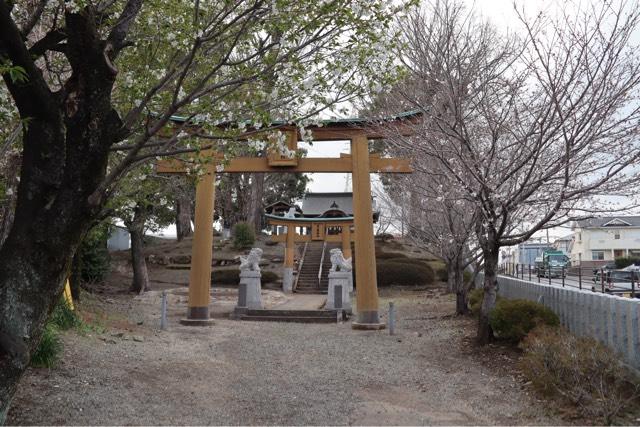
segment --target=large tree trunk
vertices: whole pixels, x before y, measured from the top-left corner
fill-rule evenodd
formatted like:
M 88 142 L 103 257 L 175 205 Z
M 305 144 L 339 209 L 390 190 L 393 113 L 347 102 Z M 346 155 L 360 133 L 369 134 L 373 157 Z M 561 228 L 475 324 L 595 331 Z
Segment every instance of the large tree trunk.
M 176 228 L 177 240 L 180 241 L 192 234 L 191 222 L 192 214 L 192 206 L 193 198 L 187 192 L 178 191 L 175 204 L 176 206 Z
M 149 283 L 148 272 L 144 252 L 144 229 L 145 219 L 141 208 L 136 208 L 133 221 L 127 226 L 131 237 L 131 256 L 133 271 L 133 280 L 130 290 L 134 292 L 141 293 L 149 289 Z
M 9 154 L 1 153 L 6 158 L 0 159 L 0 163 L 4 163 L 0 172 L 0 176 L 4 176 L 5 182 L 5 197 L 0 203 L 0 246 L 6 240 L 14 220 L 15 206 L 17 198 L 18 178 L 18 173 L 20 169 L 21 161 L 20 154 L 9 151 Z
M 247 223 L 254 227 L 254 231 L 258 234 L 262 231 L 263 197 L 264 192 L 265 174 L 263 173 L 254 173 L 252 175 L 251 192 L 248 209 L 247 218 Z
M 459 315 L 468 314 L 468 309 L 467 292 L 464 283 L 464 274 L 460 257 L 458 255 L 447 262 L 448 276 L 448 291 L 456 294 L 456 314 Z
M 74 300 L 79 301 L 80 297 L 82 282 L 82 265 L 80 257 L 77 252 L 73 259 L 71 267 L 71 272 L 69 278 L 71 294 Z
M 54 94 L 47 85 L 25 45 L 20 32 L 11 18 L 11 9 L 8 2 L 0 1 L 0 56 L 8 57 L 9 62 L 24 69 L 28 77 L 27 82 L 15 83 L 7 73 L 2 76 L 24 123 L 20 180 L 13 225 L 0 251 L 0 424 L 4 421 L 12 397 L 22 374 L 28 366 L 32 353 L 39 343 L 45 322 L 62 292 L 72 259 L 82 237 L 103 207 L 105 194 L 96 190 L 105 176 L 110 146 L 123 137 L 122 121 L 111 105 L 111 93 L 115 76 L 111 64 L 107 64 L 104 44 L 92 25 L 95 17 L 90 14 L 67 14 L 65 32 L 69 36 L 65 45 L 73 71 L 63 90 Z
M 494 242 L 489 241 L 487 247 L 483 247 L 484 263 L 484 291 L 480 314 L 477 339 L 480 345 L 485 345 L 489 343 L 493 337 L 493 332 L 489 323 L 489 314 L 495 306 L 496 298 L 497 274 L 499 255 L 499 249 Z

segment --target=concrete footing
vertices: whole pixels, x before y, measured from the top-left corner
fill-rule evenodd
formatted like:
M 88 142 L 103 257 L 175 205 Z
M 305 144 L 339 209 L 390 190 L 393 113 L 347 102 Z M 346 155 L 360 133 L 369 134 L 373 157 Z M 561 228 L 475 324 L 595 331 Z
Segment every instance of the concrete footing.
M 378 311 L 363 311 L 357 313 L 356 320 L 352 322 L 352 329 L 359 330 L 378 330 L 385 329 L 386 325 L 380 322 L 379 317 Z
M 203 307 L 189 307 L 187 313 L 187 317 L 180 320 L 180 324 L 191 326 L 206 326 L 211 325 L 215 322 L 209 316 L 209 306 Z

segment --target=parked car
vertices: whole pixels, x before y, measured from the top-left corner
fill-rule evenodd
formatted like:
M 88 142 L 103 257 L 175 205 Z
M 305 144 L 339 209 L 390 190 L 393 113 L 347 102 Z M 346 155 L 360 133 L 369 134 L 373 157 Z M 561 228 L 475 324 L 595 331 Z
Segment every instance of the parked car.
M 604 291 L 610 293 L 628 293 L 633 289 L 638 291 L 638 282 L 640 275 L 638 272 L 626 270 L 603 270 L 595 270 L 593 279 L 594 285 L 594 290 L 601 288 L 603 279 L 604 279 Z M 632 288 L 632 282 L 634 286 Z M 638 292 L 638 293 L 640 297 L 640 292 Z
M 607 271 L 611 271 L 616 269 L 616 267 L 615 263 L 611 262 L 612 263 L 607 263 L 607 264 L 598 268 L 593 269 L 593 271 L 594 275 L 599 273 L 602 270 Z

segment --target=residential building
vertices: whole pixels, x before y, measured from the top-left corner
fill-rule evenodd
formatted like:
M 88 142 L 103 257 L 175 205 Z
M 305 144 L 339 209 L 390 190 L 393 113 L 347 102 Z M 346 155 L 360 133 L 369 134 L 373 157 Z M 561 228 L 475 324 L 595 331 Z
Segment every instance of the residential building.
M 503 262 L 508 263 L 534 266 L 536 258 L 542 255 L 544 251 L 551 248 L 551 245 L 547 243 L 529 241 L 510 247 L 507 251 L 503 252 Z
M 640 257 L 640 216 L 620 216 L 618 217 L 605 217 L 588 219 L 575 222 L 572 227 L 574 239 L 571 249 L 571 257 L 572 265 L 591 266 L 595 267 L 607 264 L 620 257 Z
M 553 242 L 552 247 L 554 250 L 563 252 L 565 255 L 569 256 L 571 252 L 571 247 L 572 249 L 574 235 L 572 234 L 559 238 L 558 238 Z

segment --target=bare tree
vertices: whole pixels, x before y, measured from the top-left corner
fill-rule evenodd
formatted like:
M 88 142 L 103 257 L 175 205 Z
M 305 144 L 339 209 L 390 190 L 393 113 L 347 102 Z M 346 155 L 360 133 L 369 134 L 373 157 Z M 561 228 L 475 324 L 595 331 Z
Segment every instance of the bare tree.
M 425 171 L 426 180 L 436 176 L 447 179 L 439 195 L 444 198 L 453 193 L 474 210 L 475 235 L 484 260 L 484 294 L 478 331 L 479 343 L 487 343 L 492 335 L 487 316 L 495 304 L 499 248 L 524 242 L 537 231 L 565 223 L 592 209 L 598 195 L 628 194 L 633 192 L 635 177 L 631 170 L 640 155 L 637 138 L 639 115 L 640 61 L 631 37 L 638 31 L 640 12 L 637 2 L 623 2 L 615 6 L 608 2 L 562 9 L 553 18 L 540 13 L 533 20 L 519 13 L 525 36 L 503 35 L 453 2 L 441 1 L 414 14 L 403 27 L 406 47 L 399 55 L 410 73 L 407 83 L 397 89 L 404 102 L 424 112 L 424 120 L 414 128 L 416 134 L 410 138 L 392 137 L 396 145 L 412 152 L 415 158 L 426 158 L 440 166 L 432 172 Z
M 442 174 L 436 174 L 434 169 L 438 166 L 426 158 L 412 158 L 414 171 L 411 175 L 391 178 L 384 194 L 379 197 L 396 207 L 389 212 L 395 212 L 395 221 L 404 221 L 407 237 L 420 247 L 441 258 L 446 263 L 448 291 L 456 294 L 456 314 L 464 314 L 468 312 L 467 296 L 468 286 L 464 282 L 464 270 L 478 259 L 479 252 L 474 237 L 475 216 L 473 207 L 460 195 L 451 192 L 442 197 L 442 187 L 447 184 L 447 178 Z

